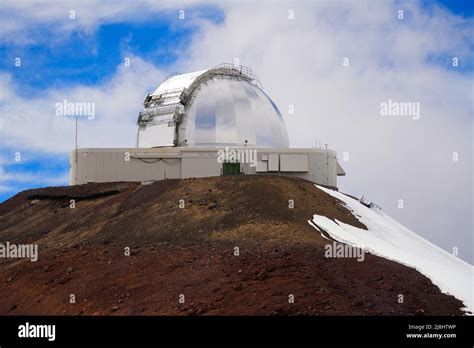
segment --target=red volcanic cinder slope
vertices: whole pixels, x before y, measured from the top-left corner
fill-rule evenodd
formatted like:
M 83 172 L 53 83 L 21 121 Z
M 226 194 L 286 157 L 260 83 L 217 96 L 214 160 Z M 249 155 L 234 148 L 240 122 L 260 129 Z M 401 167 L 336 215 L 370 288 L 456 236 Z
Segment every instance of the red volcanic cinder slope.
M 37 244 L 39 252 L 37 263 L 26 259 L 0 259 L 0 315 L 42 314 L 89 315 L 415 315 L 462 315 L 463 302 L 441 292 L 430 280 L 412 268 L 367 253 L 362 262 L 352 257 L 326 258 L 326 246 L 333 243 L 307 223 L 315 214 L 359 228 L 363 233 L 367 228 L 335 198 L 302 179 L 273 176 L 230 176 L 209 178 L 161 181 L 146 185 L 135 183 L 111 183 L 37 189 L 22 192 L 0 205 L 0 243 Z M 295 207 L 288 207 L 291 199 Z

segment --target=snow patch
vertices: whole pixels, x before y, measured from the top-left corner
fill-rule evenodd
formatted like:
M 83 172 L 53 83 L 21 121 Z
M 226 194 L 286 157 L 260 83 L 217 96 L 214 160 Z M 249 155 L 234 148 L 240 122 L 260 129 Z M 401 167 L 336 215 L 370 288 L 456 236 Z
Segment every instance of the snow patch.
M 310 224 L 323 230 L 333 239 L 365 250 L 375 255 L 412 267 L 430 279 L 442 292 L 453 296 L 462 301 L 466 307 L 462 310 L 474 312 L 474 267 L 461 259 L 454 256 L 413 232 L 396 221 L 379 209 L 370 209 L 356 200 L 336 191 L 317 185 L 315 186 L 335 198 L 343 202 L 344 206 L 351 211 L 356 218 L 366 226 L 368 230 L 364 230 L 339 221 L 334 221 L 324 216 L 314 215 Z

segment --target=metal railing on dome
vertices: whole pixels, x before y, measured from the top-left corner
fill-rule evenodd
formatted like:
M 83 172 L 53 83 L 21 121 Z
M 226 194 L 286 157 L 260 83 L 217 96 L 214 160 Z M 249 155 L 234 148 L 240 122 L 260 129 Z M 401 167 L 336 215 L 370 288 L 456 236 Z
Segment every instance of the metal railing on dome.
M 213 68 L 214 69 L 222 69 L 227 70 L 228 73 L 239 75 L 243 75 L 251 80 L 255 81 L 256 84 L 262 89 L 263 89 L 263 87 L 260 81 L 256 75 L 250 67 L 241 65 L 236 65 L 228 63 L 222 63 Z

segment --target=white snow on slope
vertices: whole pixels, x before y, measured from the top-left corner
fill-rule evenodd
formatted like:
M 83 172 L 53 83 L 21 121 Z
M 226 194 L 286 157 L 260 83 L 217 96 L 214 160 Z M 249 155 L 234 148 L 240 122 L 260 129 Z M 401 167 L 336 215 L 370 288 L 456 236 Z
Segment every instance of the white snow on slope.
M 466 262 L 452 255 L 418 235 L 402 225 L 380 210 L 375 208 L 369 208 L 354 199 L 339 192 L 316 185 L 318 188 L 344 203 L 343 205 L 351 211 L 356 218 L 366 226 L 369 230 L 364 230 L 339 221 L 334 221 L 324 216 L 314 215 L 310 224 L 324 230 L 330 237 L 338 241 L 357 247 L 362 248 L 370 253 L 389 259 L 414 268 L 427 277 L 444 293 L 452 295 L 463 302 L 466 308 L 462 308 L 470 312 L 474 312 L 474 267 Z

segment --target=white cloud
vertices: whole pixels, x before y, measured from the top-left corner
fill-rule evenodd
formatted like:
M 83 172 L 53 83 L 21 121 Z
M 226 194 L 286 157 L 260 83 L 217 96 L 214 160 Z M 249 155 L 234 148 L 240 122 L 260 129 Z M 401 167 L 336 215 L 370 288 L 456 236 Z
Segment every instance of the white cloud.
M 136 140 L 134 131 L 138 114 L 141 109 L 141 104 L 146 93 L 155 87 L 164 77 L 163 73 L 156 68 L 150 63 L 144 61 L 137 57 L 130 57 L 131 66 L 120 65 L 115 75 L 107 81 L 95 86 L 85 86 L 79 85 L 66 89 L 53 89 L 45 91 L 44 95 L 33 99 L 28 99 L 21 96 L 21 87 L 12 84 L 9 74 L 0 74 L 0 84 L 9 96 L 8 102 L 0 103 L 0 111 L 3 121 L 3 127 L 0 132 L 4 145 L 15 150 L 32 149 L 49 153 L 64 153 L 74 149 L 75 124 L 74 119 L 55 115 L 55 105 L 64 101 L 95 103 L 95 119 L 91 120 L 84 118 L 79 120 L 78 143 L 79 147 L 100 147 L 133 146 Z
M 37 184 L 52 185 L 58 185 L 67 183 L 69 180 L 69 172 L 59 174 L 55 174 L 47 173 L 39 171 L 23 171 L 19 172 L 17 171 L 8 173 L 0 168 L 0 183 L 9 183 L 13 186 L 20 184 L 29 183 L 33 182 Z
M 132 1 L 98 0 L 78 1 L 14 1 L 0 2 L 0 42 L 21 45 L 41 44 L 52 45 L 59 44 L 73 32 L 77 32 L 83 35 L 93 35 L 100 25 L 124 22 L 142 22 L 178 18 L 180 9 L 192 10 L 199 8 L 199 1 L 156 1 L 152 0 Z M 188 16 L 186 21 L 180 21 L 180 25 L 193 25 L 200 22 L 199 16 Z M 49 35 L 38 35 L 38 30 L 47 28 Z
M 0 185 L 0 193 L 10 192 L 14 191 L 14 188 L 9 186 L 4 185 Z

